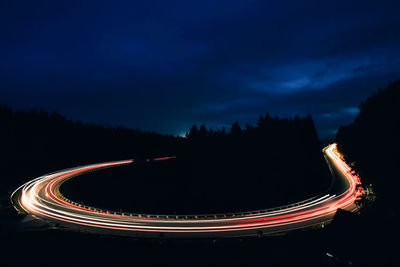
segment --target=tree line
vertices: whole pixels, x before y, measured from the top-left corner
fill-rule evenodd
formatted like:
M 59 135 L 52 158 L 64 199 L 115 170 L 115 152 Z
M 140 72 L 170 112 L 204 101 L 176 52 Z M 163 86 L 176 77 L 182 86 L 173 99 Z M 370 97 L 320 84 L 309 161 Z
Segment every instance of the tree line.
M 1 152 L 2 193 L 8 193 L 22 182 L 56 170 L 90 163 L 131 158 L 140 159 L 169 155 L 176 155 L 177 159 L 170 162 L 133 165 L 124 169 L 114 169 L 86 175 L 102 180 L 111 177 L 115 185 L 124 185 L 121 190 L 126 190 L 125 194 L 115 191 L 115 195 L 104 200 L 104 195 L 99 196 L 97 192 L 109 189 L 106 181 L 96 183 L 96 189 L 90 179 L 72 179 L 66 187 L 75 192 L 69 194 L 89 204 L 96 202 L 96 198 L 103 198 L 103 205 L 145 212 L 219 211 L 260 208 L 283 204 L 313 196 L 329 186 L 330 176 L 323 158 L 315 127 L 311 116 L 283 119 L 266 114 L 259 117 L 257 125 L 247 125 L 243 127 L 237 122 L 233 123 L 230 129 L 212 129 L 202 125 L 192 125 L 185 138 L 119 127 L 108 127 L 69 120 L 57 113 L 49 113 L 43 110 L 13 111 L 10 107 L 2 106 L 0 110 L 2 153 Z M 122 202 L 130 206 L 121 207 Z M 128 188 L 135 188 L 134 193 Z M 121 196 L 128 197 L 125 201 Z
M 397 198 L 399 185 L 398 172 L 400 141 L 399 143 L 400 129 L 400 80 L 390 84 L 385 88 L 379 90 L 373 95 L 360 104 L 360 113 L 351 124 L 341 127 L 338 131 L 336 138 L 339 148 L 344 154 L 351 165 L 361 175 L 362 181 L 365 185 L 371 184 L 377 195 L 377 202 L 381 203 L 380 207 L 387 211 L 387 214 L 391 214 L 396 211 L 398 217 L 398 209 L 393 206 Z

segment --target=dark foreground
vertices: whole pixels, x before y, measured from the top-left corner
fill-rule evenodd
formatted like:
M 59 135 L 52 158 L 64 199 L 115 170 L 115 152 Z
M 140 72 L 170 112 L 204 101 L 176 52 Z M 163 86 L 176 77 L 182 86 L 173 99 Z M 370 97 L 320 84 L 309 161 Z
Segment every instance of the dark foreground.
M 253 238 L 177 240 L 160 237 L 156 239 L 140 239 L 105 236 L 74 232 L 61 229 L 46 229 L 37 225 L 29 227 L 30 222 L 23 224 L 22 228 L 12 228 L 2 227 L 1 238 L 1 246 L 2 262 L 7 262 L 6 266 L 42 265 L 46 266 L 80 266 L 84 265 L 97 266 L 116 266 L 129 265 L 136 266 L 140 264 L 146 266 L 226 266 L 230 265 L 239 266 L 396 266 L 394 239 L 393 234 L 394 226 L 387 221 L 372 220 L 368 215 L 354 215 L 340 210 L 332 223 L 323 228 L 293 231 L 286 235 Z M 17 221 L 21 221 L 24 217 L 14 217 L 11 224 L 15 226 Z

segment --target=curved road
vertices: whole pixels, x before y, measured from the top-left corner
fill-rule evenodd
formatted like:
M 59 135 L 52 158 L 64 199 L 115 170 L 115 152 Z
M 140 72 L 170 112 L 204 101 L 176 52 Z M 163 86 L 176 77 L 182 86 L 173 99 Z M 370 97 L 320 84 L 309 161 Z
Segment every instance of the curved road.
M 352 172 L 350 167 L 345 163 L 336 148 L 336 143 L 323 148 L 323 152 L 333 177 L 333 183 L 326 194 L 286 206 L 265 210 L 252 211 L 241 213 L 201 215 L 149 215 L 114 212 L 81 205 L 70 200 L 61 195 L 59 189 L 63 182 L 82 173 L 99 169 L 133 163 L 133 160 L 111 162 L 78 167 L 60 171 L 39 177 L 22 185 L 11 195 L 11 199 L 16 209 L 44 220 L 52 224 L 75 230 L 93 232 L 105 234 L 151 237 L 163 236 L 184 237 L 246 236 L 283 232 L 306 227 L 330 221 L 338 208 L 354 212 L 357 208 L 354 202 L 357 197 L 362 194 L 362 188 L 356 185 L 361 183 L 359 177 Z M 166 160 L 174 157 L 155 158 L 154 160 Z

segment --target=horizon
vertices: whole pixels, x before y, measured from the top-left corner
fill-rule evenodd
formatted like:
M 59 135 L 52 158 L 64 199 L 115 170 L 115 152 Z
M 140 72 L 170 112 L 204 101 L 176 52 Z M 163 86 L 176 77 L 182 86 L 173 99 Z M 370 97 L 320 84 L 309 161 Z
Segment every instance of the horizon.
M 153 131 L 148 131 L 138 128 L 130 128 L 123 125 L 108 125 L 89 122 L 80 120 L 76 120 L 69 118 L 55 110 L 51 111 L 41 108 L 20 109 L 14 108 L 10 106 L 4 105 L 0 105 L 0 108 L 10 109 L 12 113 L 25 112 L 23 113 L 35 112 L 39 113 L 43 112 L 50 116 L 53 114 L 56 114 L 60 116 L 73 123 L 79 123 L 98 126 L 107 128 L 110 127 L 116 129 L 122 127 L 128 130 L 135 131 L 139 131 L 145 133 L 151 133 L 163 135 L 168 136 L 172 136 L 177 137 L 186 138 L 189 133 L 191 128 L 195 126 L 198 128 L 205 126 L 207 130 L 218 131 L 223 131 L 229 134 L 231 131 L 232 124 L 233 124 L 239 121 L 234 121 L 230 124 L 222 125 L 221 124 L 219 128 L 215 127 L 211 127 L 205 124 L 198 124 L 194 123 L 185 131 L 180 134 L 164 133 Z M 271 118 L 279 120 L 287 120 L 291 121 L 296 119 L 296 117 L 300 119 L 306 119 L 309 115 L 313 121 L 315 126 L 315 122 L 310 114 L 303 116 L 294 115 L 293 117 L 280 117 L 276 115 L 272 115 L 267 112 L 258 116 L 256 122 L 251 124 L 249 123 L 241 124 L 239 123 L 241 130 L 246 130 L 247 125 L 251 127 L 257 127 L 257 122 L 260 117 L 264 117 L 268 114 Z M 321 139 L 318 134 L 318 140 L 322 142 L 327 141 L 333 141 L 328 139 Z M 337 129 L 334 133 L 336 134 Z

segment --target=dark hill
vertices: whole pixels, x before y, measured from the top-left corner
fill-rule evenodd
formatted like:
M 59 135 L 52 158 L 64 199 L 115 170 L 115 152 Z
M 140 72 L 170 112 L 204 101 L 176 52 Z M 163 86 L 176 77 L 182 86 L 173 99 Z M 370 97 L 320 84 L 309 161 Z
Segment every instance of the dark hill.
M 400 144 L 399 140 L 400 132 L 400 80 L 390 84 L 384 89 L 379 91 L 360 105 L 360 112 L 353 123 L 347 126 L 340 128 L 336 138 L 340 149 L 358 172 L 360 173 L 364 184 L 372 184 L 377 194 L 378 200 L 386 203 L 388 207 L 397 200 L 399 184 L 399 172 L 398 168 L 400 158 L 399 154 Z
M 396 266 L 397 258 L 397 239 L 399 212 L 397 205 L 399 182 L 399 174 L 398 169 L 400 157 L 398 153 L 400 147 L 399 143 L 400 129 L 400 80 L 390 84 L 384 89 L 378 91 L 360 105 L 360 112 L 352 124 L 340 128 L 336 138 L 340 151 L 344 154 L 346 159 L 360 175 L 362 183 L 368 188 L 369 193 L 372 187 L 377 199 L 373 202 L 368 195 L 362 203 L 366 204 L 358 216 L 339 216 L 333 221 L 331 230 L 328 237 L 333 251 L 345 257 L 357 259 L 361 263 L 360 266 Z M 348 240 L 349 236 L 353 237 L 354 242 L 342 242 Z

